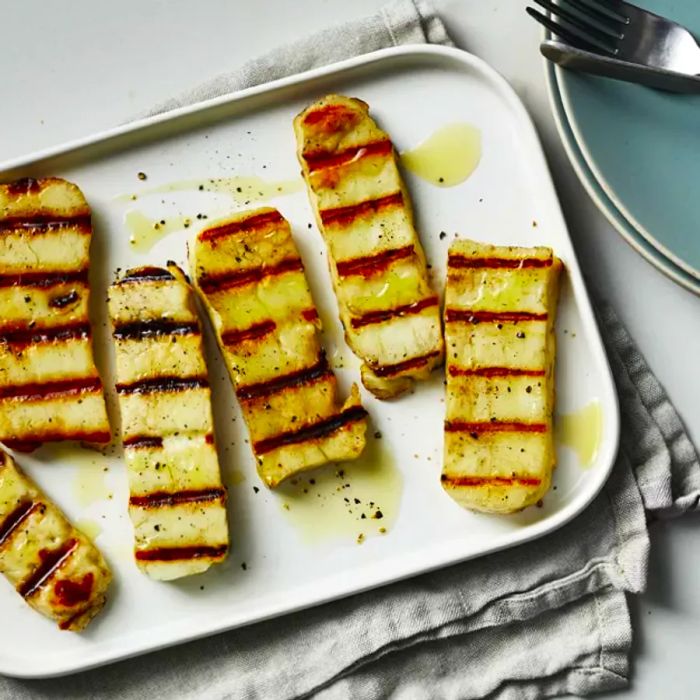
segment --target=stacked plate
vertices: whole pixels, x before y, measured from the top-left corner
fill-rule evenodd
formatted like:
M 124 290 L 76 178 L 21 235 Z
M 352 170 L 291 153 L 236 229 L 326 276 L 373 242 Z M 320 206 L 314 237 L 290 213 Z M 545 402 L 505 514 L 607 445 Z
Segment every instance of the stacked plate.
M 678 283 L 700 295 L 700 96 L 670 94 L 639 86 L 568 71 L 547 63 L 547 81 L 555 118 L 569 156 L 584 186 L 606 216 L 627 241 L 650 262 Z M 644 0 L 644 8 L 679 21 L 700 37 L 700 3 L 675 0 Z

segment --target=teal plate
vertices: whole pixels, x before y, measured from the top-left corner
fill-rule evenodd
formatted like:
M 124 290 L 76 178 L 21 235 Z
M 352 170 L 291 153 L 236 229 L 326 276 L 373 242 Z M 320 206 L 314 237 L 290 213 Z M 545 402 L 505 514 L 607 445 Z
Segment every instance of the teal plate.
M 562 141 L 572 164 L 587 192 L 612 224 L 635 250 L 665 274 L 679 284 L 700 296 L 700 280 L 686 272 L 666 257 L 644 237 L 633 226 L 616 207 L 598 182 L 589 168 L 568 122 L 560 94 L 555 67 L 551 62 L 545 62 L 548 91 L 553 112 Z
M 587 168 L 619 215 L 650 245 L 700 283 L 700 95 L 677 95 L 617 81 L 587 75 L 557 68 L 554 77 L 568 124 Z M 678 21 L 700 36 L 700 0 L 640 0 L 645 8 Z

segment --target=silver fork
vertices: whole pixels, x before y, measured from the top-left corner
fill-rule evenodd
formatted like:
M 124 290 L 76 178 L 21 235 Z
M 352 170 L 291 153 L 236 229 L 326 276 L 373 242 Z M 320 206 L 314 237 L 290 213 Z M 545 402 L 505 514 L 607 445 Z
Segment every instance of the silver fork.
M 700 47 L 691 32 L 679 24 L 645 10 L 623 0 L 561 0 L 556 4 L 548 0 L 533 0 L 550 13 L 549 17 L 528 6 L 527 12 L 552 32 L 573 46 L 618 60 L 691 76 L 700 75 Z

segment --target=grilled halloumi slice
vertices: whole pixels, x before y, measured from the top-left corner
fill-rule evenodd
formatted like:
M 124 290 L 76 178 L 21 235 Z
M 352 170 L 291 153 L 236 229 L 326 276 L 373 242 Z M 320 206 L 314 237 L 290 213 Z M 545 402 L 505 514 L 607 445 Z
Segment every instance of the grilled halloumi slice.
M 425 256 L 414 225 L 410 199 L 400 174 L 392 142 L 369 116 L 368 105 L 357 99 L 330 94 L 304 110 L 294 121 L 299 157 L 319 226 L 328 247 L 330 268 L 348 345 L 363 362 L 361 370 L 364 386 L 379 398 L 391 398 L 409 389 L 415 380 L 425 379 L 443 360 L 443 341 L 438 297 L 429 284 Z
M 111 581 L 111 573 L 99 551 L 85 535 L 73 527 L 57 507 L 50 502 L 4 451 L 0 450 L 0 570 L 30 606 L 43 615 L 57 622 L 61 629 L 75 631 L 83 630 L 105 604 L 107 590 Z
M 57 178 L 36 180 L 27 179 L 0 186 L 0 441 L 13 448 L 28 451 L 47 441 L 76 440 L 98 443 L 110 442 L 110 433 L 101 382 L 93 359 L 88 311 L 89 285 L 88 281 L 89 249 L 92 232 L 90 210 L 82 193 L 75 185 Z
M 276 209 L 266 208 L 239 214 L 199 232 L 191 251 L 191 267 L 195 285 L 206 306 L 237 393 L 249 431 L 261 478 L 271 488 L 300 471 L 334 461 L 355 459 L 365 446 L 366 411 L 362 408 L 357 387 L 353 386 L 350 396 L 342 406 L 338 405 L 336 379 L 319 344 L 320 323 L 304 273 L 303 264 L 291 235 L 289 224 Z
M 202 572 L 226 558 L 229 542 L 226 511 L 226 490 L 222 483 L 214 440 L 210 392 L 194 295 L 182 271 L 172 262 L 167 269 L 146 267 L 130 270 L 109 289 L 109 306 L 116 352 L 117 391 L 122 419 L 122 433 L 130 491 L 129 511 L 135 534 L 135 558 L 138 565 L 147 575 L 160 580 L 169 580 Z
M 459 239 L 450 247 L 445 304 L 445 338 L 447 357 L 447 394 L 444 459 L 442 486 L 463 507 L 486 512 L 512 513 L 538 502 L 549 489 L 555 461 L 552 427 L 554 403 L 555 319 L 561 264 L 549 248 L 498 247 Z

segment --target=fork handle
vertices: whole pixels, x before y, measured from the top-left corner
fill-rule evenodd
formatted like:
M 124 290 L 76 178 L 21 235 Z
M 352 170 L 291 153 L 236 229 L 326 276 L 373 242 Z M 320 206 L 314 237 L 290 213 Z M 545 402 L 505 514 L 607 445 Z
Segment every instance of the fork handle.
M 657 89 L 680 93 L 700 94 L 700 77 L 675 72 L 611 58 L 570 46 L 561 42 L 553 40 L 545 40 L 540 46 L 541 53 L 548 59 L 563 67 L 609 78 L 645 85 Z

